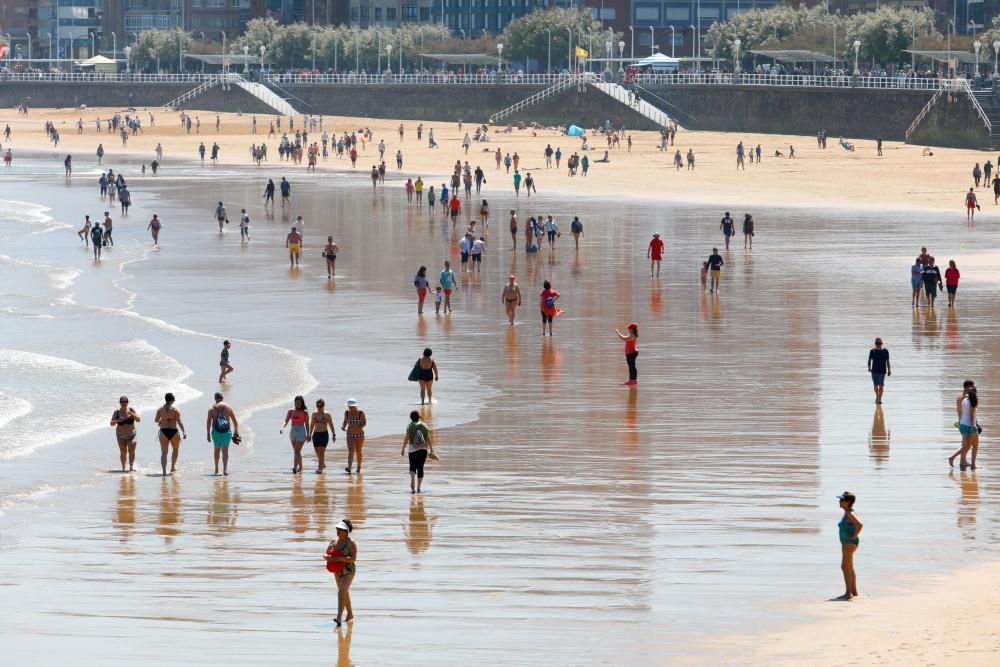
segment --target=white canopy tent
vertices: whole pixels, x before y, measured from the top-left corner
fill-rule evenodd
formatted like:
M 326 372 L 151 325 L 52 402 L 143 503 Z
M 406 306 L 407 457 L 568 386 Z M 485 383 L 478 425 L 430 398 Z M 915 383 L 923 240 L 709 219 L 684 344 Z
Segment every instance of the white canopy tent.
M 635 64 L 640 67 L 651 67 L 654 69 L 667 69 L 676 70 L 679 66 L 680 60 L 658 52 L 645 58 L 638 60 Z

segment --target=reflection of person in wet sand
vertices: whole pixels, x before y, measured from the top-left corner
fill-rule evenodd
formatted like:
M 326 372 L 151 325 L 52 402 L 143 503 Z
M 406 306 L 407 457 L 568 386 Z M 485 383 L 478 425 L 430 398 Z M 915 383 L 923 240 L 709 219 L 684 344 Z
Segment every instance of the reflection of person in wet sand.
M 431 530 L 434 519 L 428 519 L 424 506 L 423 496 L 413 495 L 411 499 L 408 524 L 404 530 L 407 547 L 410 552 L 415 555 L 426 551 L 429 547 L 432 539 Z
M 857 578 L 854 566 L 854 555 L 859 546 L 859 536 L 864 526 L 852 510 L 857 496 L 846 490 L 838 499 L 840 507 L 844 512 L 843 516 L 838 525 L 842 554 L 841 568 L 843 573 L 845 584 L 845 594 L 835 599 L 845 601 L 858 596 L 857 587 Z
M 346 608 L 347 615 L 342 622 L 349 622 L 353 620 L 353 613 L 349 591 L 352 582 L 356 571 L 357 546 L 349 536 L 353 529 L 353 524 L 349 520 L 345 519 L 336 525 L 337 539 L 329 543 L 326 552 L 327 570 L 336 576 L 338 591 L 338 609 L 335 621 L 337 627 L 341 626 L 343 614 Z
M 137 430 L 135 424 L 141 421 L 140 417 L 129 405 L 129 398 L 123 395 L 120 399 L 120 408 L 114 411 L 109 425 L 116 427 L 116 439 L 120 452 L 121 471 L 126 473 L 126 459 L 129 465 L 128 472 L 132 472 L 134 468 Z
M 178 429 L 186 440 L 186 432 L 179 410 L 174 406 L 175 398 L 172 393 L 166 393 L 165 398 L 165 404 L 157 411 L 154 419 L 159 428 L 158 438 L 161 446 L 161 466 L 163 476 L 167 474 L 166 466 L 168 449 L 172 446 L 171 468 L 170 473 L 175 472 L 179 451 L 180 438 L 178 434 Z
M 890 436 L 890 434 L 885 425 L 884 413 L 881 405 L 876 405 L 869 439 L 871 457 L 878 463 L 888 460 Z

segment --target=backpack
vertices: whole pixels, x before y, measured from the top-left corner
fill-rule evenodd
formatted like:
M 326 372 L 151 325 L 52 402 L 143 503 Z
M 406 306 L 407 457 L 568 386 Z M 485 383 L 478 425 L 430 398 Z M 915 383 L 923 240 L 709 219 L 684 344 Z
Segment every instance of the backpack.
M 571 224 L 571 229 L 573 233 L 578 233 L 582 232 L 582 224 L 579 220 L 574 220 Z
M 555 304 L 555 300 L 554 297 L 550 296 L 546 298 L 545 302 L 545 306 L 548 308 L 554 308 Z
M 213 431 L 220 433 L 224 433 L 231 430 L 230 422 L 224 409 L 218 410 L 213 421 Z
M 425 437 L 422 430 L 420 429 L 418 425 L 415 424 L 410 427 L 411 429 L 410 442 L 415 446 L 423 446 L 425 443 Z

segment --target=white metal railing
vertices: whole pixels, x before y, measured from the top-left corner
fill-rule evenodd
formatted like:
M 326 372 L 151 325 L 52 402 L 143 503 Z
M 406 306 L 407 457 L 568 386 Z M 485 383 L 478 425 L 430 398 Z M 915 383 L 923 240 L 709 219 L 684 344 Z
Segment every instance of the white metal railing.
M 51 82 L 118 82 L 141 83 L 197 83 L 219 76 L 218 74 L 202 73 L 173 74 L 117 73 L 44 72 L 9 72 L 0 74 L 0 81 Z
M 938 99 L 944 92 L 946 88 L 940 88 L 924 106 L 915 118 L 906 131 L 904 141 L 908 142 L 912 133 L 914 132 L 920 123 L 926 116 L 930 110 L 936 103 Z
M 196 97 L 211 88 L 219 84 L 222 79 L 222 75 L 214 75 L 209 79 L 204 81 L 194 88 L 186 92 L 162 106 L 162 110 L 167 110 L 178 109 L 185 102 Z
M 241 88 L 253 95 L 276 111 L 287 116 L 292 116 L 298 114 L 288 101 L 279 96 L 262 84 L 254 82 L 247 81 L 238 75 L 231 75 L 233 81 Z
M 972 103 L 974 108 L 990 134 L 992 134 L 992 124 L 980 103 L 974 94 L 968 81 L 969 80 L 961 79 L 961 88 L 966 94 L 968 98 Z
M 514 104 L 491 115 L 488 120 L 492 124 L 499 120 L 509 116 L 546 98 L 591 77 L 579 76 L 574 76 L 562 79 L 556 83 Z
M 662 127 L 667 127 L 670 123 L 671 119 L 666 113 L 643 100 L 634 97 L 631 92 L 616 83 L 597 81 L 592 81 L 590 85 L 608 95 Z
M 791 87 L 839 88 L 937 90 L 944 86 L 948 86 L 953 80 L 948 79 L 889 76 L 882 77 L 837 75 L 837 76 L 813 75 L 789 75 L 746 73 L 737 74 L 721 73 L 650 73 L 640 74 L 630 78 L 627 82 L 634 82 L 645 85 L 735 85 Z
M 300 73 L 284 74 L 265 74 L 264 82 L 283 85 L 290 84 L 418 84 L 500 84 L 523 85 L 550 85 L 566 80 L 574 80 L 574 75 L 568 73 L 562 74 L 501 74 L 491 73 L 458 75 L 453 73 L 436 72 L 416 74 L 395 74 L 389 73 L 381 74 L 359 73 L 323 74 Z

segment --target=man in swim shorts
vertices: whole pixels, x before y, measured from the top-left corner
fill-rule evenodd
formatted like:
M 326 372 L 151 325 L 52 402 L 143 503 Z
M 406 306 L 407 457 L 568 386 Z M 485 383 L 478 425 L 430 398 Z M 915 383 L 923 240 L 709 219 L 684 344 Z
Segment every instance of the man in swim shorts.
M 720 228 L 723 232 L 725 241 L 725 248 L 729 250 L 730 239 L 734 234 L 734 222 L 730 216 L 728 210 L 720 223 Z
M 721 269 L 724 264 L 723 258 L 718 254 L 718 248 L 713 248 L 713 252 L 708 259 L 708 263 L 711 279 L 709 293 L 718 292 L 721 273 Z
M 224 340 L 223 347 L 220 357 L 220 370 L 219 383 L 223 383 L 227 375 L 235 369 L 229 364 L 229 352 L 231 345 L 230 340 Z
M 456 280 L 455 272 L 450 267 L 450 261 L 444 261 L 444 268 L 439 275 L 439 281 L 444 291 L 444 309 L 446 313 L 452 312 L 450 297 L 457 281 Z
M 881 338 L 875 338 L 875 347 L 870 350 L 868 361 L 868 369 L 872 377 L 876 400 L 875 404 L 881 404 L 885 379 L 887 375 L 891 376 L 891 367 L 888 349 L 883 347 L 883 342 Z
M 206 439 L 214 445 L 214 453 L 215 475 L 219 474 L 219 462 L 221 454 L 223 466 L 223 475 L 228 475 L 228 461 L 229 455 L 228 448 L 231 442 L 239 443 L 238 423 L 232 408 L 223 402 L 223 394 L 216 392 L 214 396 L 215 402 L 208 412 L 206 424 Z
M 290 265 L 293 268 L 298 266 L 301 248 L 303 244 L 302 235 L 298 232 L 296 227 L 293 226 L 290 233 L 286 236 L 286 247 L 289 251 Z

